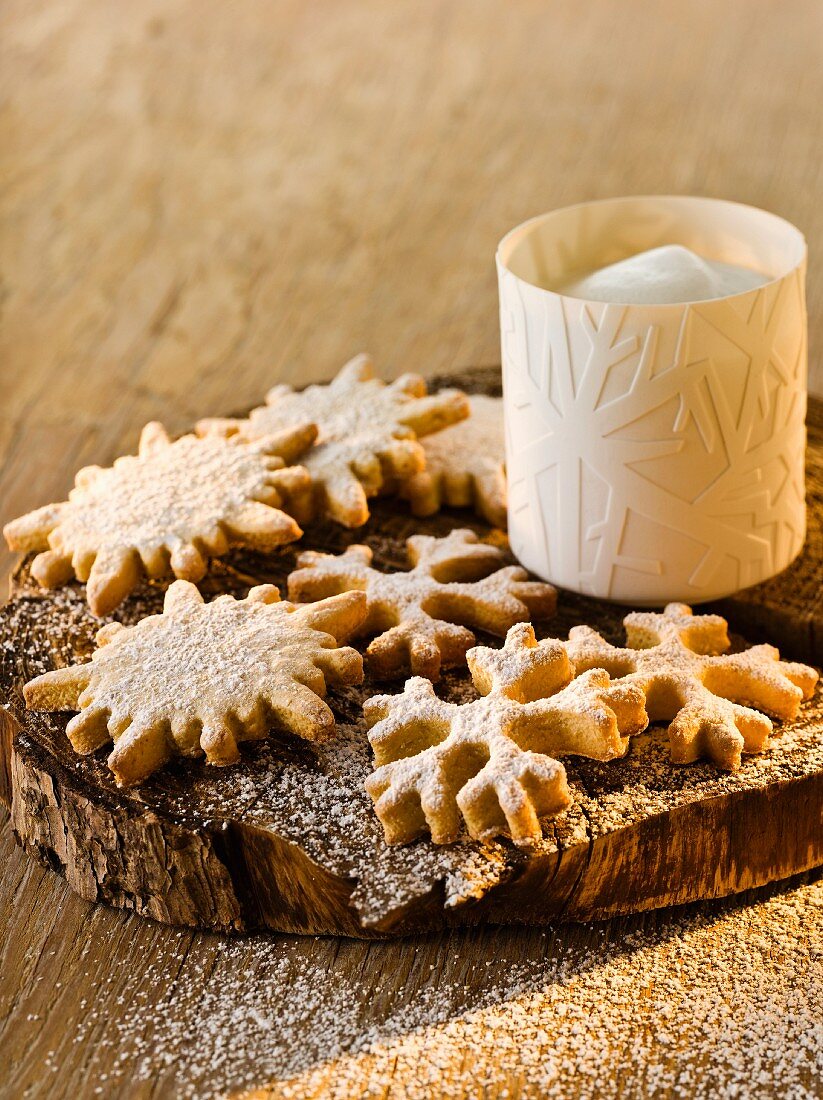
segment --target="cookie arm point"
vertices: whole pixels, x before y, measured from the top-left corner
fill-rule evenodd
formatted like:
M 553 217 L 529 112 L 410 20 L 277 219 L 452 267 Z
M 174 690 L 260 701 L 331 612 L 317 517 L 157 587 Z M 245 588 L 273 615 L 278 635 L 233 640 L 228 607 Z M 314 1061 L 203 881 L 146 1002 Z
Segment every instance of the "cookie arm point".
M 80 695 L 89 684 L 92 673 L 92 663 L 81 665 L 72 665 L 45 673 L 28 682 L 23 689 L 25 703 L 28 709 L 49 711 L 77 709 Z
M 3 529 L 4 536 L 9 547 L 13 551 L 26 552 L 44 550 L 48 547 L 48 535 L 58 525 L 63 505 L 58 503 L 46 505 L 7 523 Z

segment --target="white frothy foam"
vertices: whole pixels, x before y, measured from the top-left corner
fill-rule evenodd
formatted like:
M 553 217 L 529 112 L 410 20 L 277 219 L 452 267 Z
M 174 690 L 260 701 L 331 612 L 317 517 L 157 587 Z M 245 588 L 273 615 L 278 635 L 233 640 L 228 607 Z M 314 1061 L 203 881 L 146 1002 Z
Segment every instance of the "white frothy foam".
M 668 245 L 648 250 L 595 271 L 556 289 L 564 295 L 588 300 L 629 304 L 671 304 L 712 299 L 740 293 L 764 284 L 771 277 L 745 267 L 706 259 L 680 245 Z

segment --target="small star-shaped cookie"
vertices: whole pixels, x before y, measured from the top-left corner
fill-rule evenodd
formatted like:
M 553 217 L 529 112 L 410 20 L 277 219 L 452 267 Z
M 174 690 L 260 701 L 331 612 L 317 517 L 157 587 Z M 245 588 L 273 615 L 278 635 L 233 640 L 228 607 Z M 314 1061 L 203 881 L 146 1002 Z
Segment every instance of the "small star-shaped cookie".
M 411 477 L 401 488 L 400 494 L 410 500 L 414 514 L 424 516 L 437 512 L 443 504 L 453 507 L 473 507 L 478 514 L 493 526 L 505 528 L 507 524 L 504 427 L 502 399 L 474 394 L 469 399 L 470 417 L 427 437 L 421 442 L 427 459 L 425 469 Z
M 628 648 L 614 647 L 588 626 L 573 627 L 564 648 L 577 671 L 599 667 L 644 690 L 650 720 L 667 721 L 672 761 L 684 764 L 706 756 L 723 768 L 733 770 L 740 767 L 742 753 L 759 753 L 766 748 L 773 723 L 754 706 L 782 720 L 795 717 L 802 700 L 811 696 L 819 675 L 812 667 L 779 659 L 779 651 L 771 645 L 756 645 L 740 653 L 726 654 L 729 644 L 726 620 L 717 615 L 694 615 L 688 604 L 670 603 L 662 613 L 636 612 L 625 617 Z
M 315 510 L 350 528 L 360 526 L 369 519 L 367 498 L 375 496 L 386 484 L 402 483 L 425 466 L 425 455 L 417 437 L 432 433 L 468 415 L 468 405 L 464 394 L 449 389 L 429 396 L 423 378 L 407 373 L 389 384 L 375 378 L 371 358 L 362 354 L 345 365 L 329 385 L 311 385 L 298 393 L 285 385 L 276 386 L 267 394 L 265 406 L 254 409 L 246 420 L 204 420 L 197 426 L 200 433 L 235 433 L 252 440 L 310 418 L 318 427 L 317 443 L 303 459 L 312 476 Z
M 384 573 L 371 567 L 372 551 L 365 545 L 351 545 L 339 556 L 309 551 L 300 554 L 297 561 L 299 568 L 288 577 L 289 597 L 302 602 L 357 588 L 366 592 L 368 612 L 362 628 L 363 633 L 378 633 L 365 652 L 370 673 L 379 678 L 390 678 L 409 671 L 436 681 L 442 665 L 449 666 L 462 663 L 468 648 L 476 641 L 470 626 L 502 637 L 513 624 L 534 616 L 544 618 L 554 613 L 557 593 L 551 585 L 529 580 L 526 571 L 520 566 L 503 566 L 505 555 L 499 548 L 479 542 L 475 532 L 458 528 L 443 538 L 419 535 L 406 540 L 411 569 L 405 572 Z
M 305 739 L 316 740 L 334 729 L 334 715 L 322 700 L 327 686 L 362 682 L 362 659 L 354 648 L 337 648 L 360 624 L 365 614 L 365 596 L 356 591 L 303 607 L 280 601 L 278 589 L 270 584 L 252 588 L 244 601 L 225 594 L 206 604 L 197 588 L 187 581 L 175 581 L 166 592 L 163 613 L 140 620 L 134 627 L 111 622 L 97 633 L 98 648 L 88 663 L 57 669 L 31 680 L 23 689 L 27 707 L 37 710 L 79 710 L 65 730 L 77 753 L 87 754 L 114 740 L 108 763 L 120 786 L 139 784 L 176 754 L 195 757 L 204 754 L 209 764 L 228 765 L 239 760 L 238 742 L 266 738 L 273 722 Z
M 511 627 L 502 651 L 476 646 L 466 656 L 480 699 L 461 705 L 439 699 L 427 679 L 410 678 L 402 694 L 372 697 L 364 706 L 377 768 L 365 781 L 389 844 L 403 844 L 428 831 L 436 844 L 457 840 L 464 826 L 470 836 L 481 841 L 508 834 L 516 844 L 529 847 L 542 837 L 541 819 L 561 813 L 571 802 L 564 765 L 555 757 L 568 753 L 606 761 L 625 755 L 629 737 L 648 724 L 640 687 L 613 682 L 603 669 L 589 671 L 576 678 L 562 644 L 554 639 L 538 642 L 529 623 Z
M 42 507 L 6 525 L 4 533 L 11 550 L 40 551 L 30 567 L 33 577 L 46 588 L 58 587 L 74 577 L 87 584 L 87 601 L 94 615 L 108 615 L 137 585 L 144 574 L 156 579 L 171 574 L 195 582 L 205 574 L 208 556 L 224 555 L 231 545 L 240 543 L 266 551 L 299 538 L 302 533 L 296 521 L 282 509 L 309 492 L 309 476 L 304 467 L 287 465 L 310 445 L 317 434 L 313 424 L 303 424 L 252 442 L 213 436 L 184 435 L 173 442 L 159 423 L 148 423 L 141 433 L 138 455 L 119 457 L 110 468 L 91 466 L 79 471 L 67 501 Z

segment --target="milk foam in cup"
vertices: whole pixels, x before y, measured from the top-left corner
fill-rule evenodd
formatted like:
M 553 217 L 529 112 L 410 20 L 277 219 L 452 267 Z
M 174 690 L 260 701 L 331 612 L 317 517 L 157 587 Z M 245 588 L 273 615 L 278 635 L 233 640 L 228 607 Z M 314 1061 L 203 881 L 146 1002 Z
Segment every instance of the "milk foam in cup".
M 703 258 L 682 245 L 663 245 L 598 269 L 555 289 L 563 295 L 593 301 L 632 304 L 675 304 L 681 302 L 694 302 L 724 297 L 752 289 L 769 281 L 769 276 L 739 265 Z
M 678 196 L 648 196 L 581 204 L 535 218 L 508 233 L 497 250 L 506 438 L 509 537 L 514 554 L 534 573 L 566 589 L 642 607 L 674 600 L 694 604 L 728 595 L 782 571 L 799 553 L 805 537 L 804 467 L 806 388 L 805 242 L 800 231 L 775 215 L 733 202 Z

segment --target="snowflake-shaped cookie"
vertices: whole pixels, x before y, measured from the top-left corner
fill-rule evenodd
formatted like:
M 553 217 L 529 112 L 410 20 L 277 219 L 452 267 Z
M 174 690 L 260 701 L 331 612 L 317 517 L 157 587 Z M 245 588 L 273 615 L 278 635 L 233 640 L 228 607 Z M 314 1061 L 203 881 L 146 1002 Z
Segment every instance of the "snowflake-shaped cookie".
M 280 601 L 278 589 L 270 584 L 252 588 L 244 601 L 225 594 L 206 604 L 194 584 L 176 580 L 166 592 L 163 614 L 151 616 L 130 627 L 111 622 L 97 633 L 97 648 L 90 662 L 54 670 L 29 682 L 23 691 L 28 708 L 39 710 L 80 710 L 67 726 L 67 734 L 77 753 L 88 754 L 113 739 L 114 747 L 107 762 L 121 787 L 140 783 L 175 754 L 205 757 L 213 765 L 227 765 L 239 760 L 238 742 L 266 738 L 272 720 L 305 739 L 316 740 L 334 729 L 334 716 L 322 699 L 328 685 L 359 683 L 363 679 L 362 659 L 354 648 L 337 648 L 359 625 L 365 613 L 365 596 L 356 591 L 303 607 Z
M 255 439 L 308 419 L 318 426 L 317 443 L 304 459 L 312 477 L 316 510 L 349 527 L 359 527 L 369 519 L 367 498 L 375 496 L 386 483 L 402 482 L 425 467 L 425 455 L 417 437 L 436 431 L 468 415 L 468 403 L 464 394 L 450 389 L 428 396 L 424 379 L 407 373 L 388 385 L 375 377 L 370 357 L 361 355 L 347 363 L 329 385 L 312 385 L 297 393 L 285 384 L 274 387 L 266 396 L 266 405 L 253 410 L 246 420 L 204 420 L 197 426 L 200 433 L 238 433 L 245 439 Z
M 625 616 L 627 648 L 614 647 L 588 626 L 573 627 L 565 648 L 577 672 L 598 667 L 643 689 L 650 721 L 667 721 L 672 761 L 684 764 L 706 756 L 721 767 L 732 770 L 740 766 L 742 752 L 755 753 L 765 750 L 773 723 L 754 706 L 780 719 L 795 718 L 801 701 L 811 695 L 818 678 L 817 672 L 806 665 L 780 661 L 778 650 L 770 645 L 756 645 L 741 653 L 726 654 L 729 644 L 726 620 L 716 615 L 694 615 L 687 604 L 671 603 L 663 613 L 639 612 Z
M 401 695 L 372 697 L 364 707 L 377 768 L 365 781 L 389 844 L 407 843 L 428 830 L 435 844 L 457 840 L 464 824 L 470 836 L 482 840 L 508 834 L 517 845 L 530 846 L 542 837 L 540 819 L 561 813 L 571 803 L 565 770 L 557 755 L 571 754 L 606 760 L 624 755 L 630 736 L 647 726 L 642 690 L 634 684 L 612 683 L 604 670 L 591 670 L 572 680 L 573 670 L 560 641 L 538 641 L 530 624 L 520 624 L 509 630 L 503 650 L 475 647 L 467 655 L 474 684 L 483 697 L 461 706 L 438 699 L 429 680 L 410 678 Z
M 502 636 L 514 623 L 553 614 L 557 595 L 552 585 L 528 580 L 528 573 L 518 565 L 498 568 L 506 558 L 501 549 L 479 542 L 475 532 L 458 528 L 443 538 L 419 535 L 406 540 L 411 569 L 406 572 L 383 573 L 371 567 L 372 551 L 365 545 L 351 545 L 339 556 L 307 551 L 298 555 L 298 568 L 288 579 L 289 598 L 299 601 L 310 600 L 353 589 L 365 590 L 369 611 L 363 625 L 363 633 L 380 632 L 366 650 L 369 671 L 378 678 L 391 678 L 407 671 L 436 680 L 442 667 L 462 663 L 475 638 L 469 626 Z
M 426 437 L 422 443 L 426 458 L 425 469 L 411 477 L 401 488 L 401 495 L 409 499 L 414 513 L 423 516 L 437 512 L 444 503 L 453 507 L 473 506 L 478 514 L 494 526 L 505 528 L 507 523 L 504 432 L 502 399 L 480 395 L 469 396 L 470 415 L 467 419 Z
M 172 573 L 179 578 L 198 581 L 206 572 L 208 555 L 224 555 L 232 544 L 242 543 L 265 551 L 299 538 L 302 532 L 295 520 L 280 508 L 309 492 L 309 476 L 303 466 L 286 466 L 311 444 L 316 434 L 315 426 L 303 424 L 249 443 L 236 439 L 185 435 L 173 442 L 160 424 L 150 423 L 142 430 L 138 455 L 119 457 L 109 469 L 91 465 L 79 471 L 67 501 L 42 507 L 6 525 L 4 533 L 11 550 L 40 551 L 30 567 L 33 577 L 46 588 L 61 586 L 74 577 L 87 584 L 87 601 L 94 615 L 108 615 L 136 586 L 144 573 L 155 579 Z

